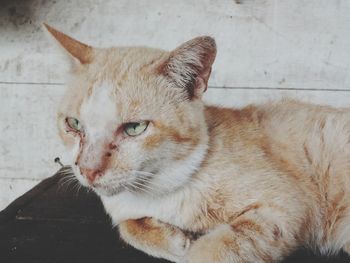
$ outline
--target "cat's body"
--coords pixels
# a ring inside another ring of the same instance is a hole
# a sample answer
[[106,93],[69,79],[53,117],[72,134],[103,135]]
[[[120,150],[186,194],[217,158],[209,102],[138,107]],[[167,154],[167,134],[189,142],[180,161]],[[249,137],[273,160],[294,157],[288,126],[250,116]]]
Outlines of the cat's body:
[[[241,109],[230,109],[204,105],[200,99],[207,86],[211,65],[215,57],[215,44],[211,38],[198,38],[181,46],[171,53],[158,50],[141,48],[94,50],[52,29],[47,28],[80,64],[74,67],[74,79],[59,115],[59,124],[64,141],[74,149],[73,169],[81,182],[91,187],[99,194],[107,212],[119,229],[125,241],[149,254],[182,263],[277,262],[300,246],[305,245],[325,253],[335,253],[341,250],[350,251],[350,109],[338,109],[286,100],[280,102],[251,106]],[[125,136],[130,123],[134,125],[133,132],[142,124],[146,127],[135,136]],[[147,120],[147,126],[142,123]]]
[[[209,153],[199,167],[194,179],[178,192],[160,199],[138,198],[127,193],[114,197],[102,198],[107,211],[115,222],[119,223],[128,218],[153,217],[191,232],[206,232],[223,224],[229,224],[230,230],[225,231],[229,235],[229,231],[238,229],[241,234],[245,232],[240,227],[248,226],[247,234],[254,233],[252,239],[259,239],[262,232],[272,231],[266,238],[270,244],[258,249],[266,254],[263,259],[270,262],[268,255],[273,252],[272,247],[287,254],[297,246],[304,245],[318,249],[325,253],[337,252],[350,244],[350,149],[349,145],[350,133],[350,111],[334,109],[289,101],[273,104],[269,104],[237,110],[212,107],[206,107],[206,118],[209,130]],[[198,251],[198,262],[217,262],[205,261],[208,257],[206,252],[210,253],[222,242],[218,240],[206,241],[203,248]],[[257,241],[248,241],[245,262],[260,262],[257,256],[250,253],[259,246]],[[285,245],[283,240],[289,240]],[[233,260],[224,262],[237,262]]]

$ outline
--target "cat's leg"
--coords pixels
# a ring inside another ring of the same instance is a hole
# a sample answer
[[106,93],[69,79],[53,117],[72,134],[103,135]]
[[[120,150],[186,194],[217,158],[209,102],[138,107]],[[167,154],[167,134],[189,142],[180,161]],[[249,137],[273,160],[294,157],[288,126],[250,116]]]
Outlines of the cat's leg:
[[193,242],[183,263],[254,263],[279,262],[283,257],[287,255],[295,249],[297,245],[296,236],[293,232],[293,225],[289,224],[291,229],[283,228],[280,224],[267,221],[263,218],[245,216],[236,220],[230,224],[224,224],[215,228],[207,234],[201,237],[197,240]]
[[129,220],[122,222],[119,226],[120,235],[127,243],[140,250],[155,257],[159,257],[167,259],[174,262],[181,262],[187,252],[191,242],[189,236],[182,232],[180,229],[152,218],[144,218],[136,220]]

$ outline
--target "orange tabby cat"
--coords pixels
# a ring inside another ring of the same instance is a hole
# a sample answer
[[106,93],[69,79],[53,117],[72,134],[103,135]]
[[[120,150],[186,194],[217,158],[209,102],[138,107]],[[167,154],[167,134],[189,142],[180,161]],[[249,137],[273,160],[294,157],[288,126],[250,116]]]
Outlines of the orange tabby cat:
[[215,41],[209,37],[199,37],[185,43],[171,52],[143,47],[124,47],[97,49],[81,43],[46,25],[48,30],[67,52],[73,61],[71,80],[58,115],[61,138],[72,151],[72,170],[82,184],[93,189],[101,198],[107,212],[118,227],[122,238],[131,245],[151,255],[182,263],[267,262],[277,262],[300,246],[305,245],[325,253],[335,253],[341,250],[350,251],[350,111],[292,101],[283,101],[270,104],[254,105],[241,109],[231,109],[205,105],[200,98],[206,89],[216,51]]

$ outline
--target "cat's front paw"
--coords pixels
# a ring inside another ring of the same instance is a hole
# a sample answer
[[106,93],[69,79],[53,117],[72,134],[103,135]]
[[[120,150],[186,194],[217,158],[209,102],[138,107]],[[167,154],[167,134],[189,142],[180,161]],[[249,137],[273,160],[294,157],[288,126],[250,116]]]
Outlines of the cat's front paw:
[[215,259],[215,253],[218,252],[213,250],[215,249],[208,244],[208,246],[198,246],[196,245],[190,248],[186,254],[181,260],[179,263],[215,263],[219,261],[216,257]]
[[189,250],[191,242],[191,236],[188,235],[180,229],[174,226],[164,223],[153,218],[143,218],[136,220],[128,220],[119,224],[119,231],[122,238],[128,243],[138,249],[143,251],[148,254],[157,257],[166,259],[175,262],[181,262]]
[[[205,235],[194,241],[192,243],[186,255],[183,259],[181,263],[212,263],[235,262],[244,262],[235,257],[230,253],[228,249],[234,245],[232,241],[226,237],[225,233],[229,233],[227,226],[223,225],[212,231],[210,235]],[[224,235],[220,235],[220,233],[224,233]]]
[[168,241],[168,245],[169,253],[173,255],[174,256],[173,261],[178,263],[182,263],[187,255],[191,245],[191,239],[180,230],[176,229],[169,240]]

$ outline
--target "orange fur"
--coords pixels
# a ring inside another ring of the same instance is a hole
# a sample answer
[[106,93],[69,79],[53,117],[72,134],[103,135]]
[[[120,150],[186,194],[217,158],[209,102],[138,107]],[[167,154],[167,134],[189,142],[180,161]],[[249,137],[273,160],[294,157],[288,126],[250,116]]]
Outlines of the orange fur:
[[[68,146],[78,148],[72,159],[82,156],[82,161],[73,168],[79,180],[99,194],[114,223],[118,225],[123,239],[132,245],[152,255],[183,263],[277,262],[301,245],[307,246],[325,253],[336,253],[342,249],[349,253],[350,235],[350,109],[340,109],[288,100],[259,105],[251,105],[241,109],[231,109],[205,105],[200,99],[205,90],[216,52],[215,41],[209,37],[200,37],[185,43],[171,52],[143,47],[133,47],[98,49],[83,48],[77,53],[76,48],[80,43],[49,27],[51,33],[69,53],[81,62],[72,69],[72,78],[58,116],[61,136]],[[140,135],[133,137],[126,136],[122,129],[127,122],[150,121],[147,129]],[[65,117],[78,117],[85,129],[79,136],[65,132]],[[97,170],[101,172],[100,176],[87,183],[84,169]]]

